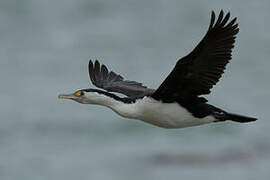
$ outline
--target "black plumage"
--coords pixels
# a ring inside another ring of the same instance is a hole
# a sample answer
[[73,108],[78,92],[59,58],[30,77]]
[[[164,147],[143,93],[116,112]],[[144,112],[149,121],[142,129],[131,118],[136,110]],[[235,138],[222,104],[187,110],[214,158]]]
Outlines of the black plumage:
[[106,90],[112,92],[122,93],[123,94],[130,97],[141,97],[145,96],[150,95],[155,91],[154,89],[150,89],[140,83],[133,81],[124,80],[124,78],[120,75],[112,71],[109,72],[106,66],[102,64],[100,67],[100,63],[96,60],[94,64],[90,59],[88,66],[90,79],[95,86]]
[[162,100],[166,102],[171,102],[176,100],[181,103],[187,102],[206,102],[206,99],[198,97],[199,95],[208,94],[210,93],[210,89],[217,83],[225,69],[226,63],[227,65],[231,57],[231,53],[234,46],[236,35],[239,31],[238,26],[236,23],[236,18],[235,18],[229,22],[230,14],[231,13],[227,13],[225,17],[223,11],[221,11],[216,22],[215,21],[215,13],[212,11],[210,24],[207,33],[195,49],[191,53],[179,60],[173,70],[165,80],[160,86],[154,93],[152,97],[158,100]]

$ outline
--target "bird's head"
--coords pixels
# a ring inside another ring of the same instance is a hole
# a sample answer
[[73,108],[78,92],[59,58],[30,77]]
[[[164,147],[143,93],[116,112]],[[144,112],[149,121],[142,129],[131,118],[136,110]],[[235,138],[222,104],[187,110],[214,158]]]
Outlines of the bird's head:
[[90,104],[87,97],[86,96],[86,92],[87,94],[89,93],[84,90],[79,90],[75,92],[70,94],[61,94],[57,97],[60,99],[70,99],[83,104]]
[[76,93],[68,94],[61,94],[57,97],[60,99],[70,99],[83,104],[98,104],[102,105],[107,103],[106,102],[112,99],[116,99],[120,98],[110,93],[96,89],[82,89],[75,92]]

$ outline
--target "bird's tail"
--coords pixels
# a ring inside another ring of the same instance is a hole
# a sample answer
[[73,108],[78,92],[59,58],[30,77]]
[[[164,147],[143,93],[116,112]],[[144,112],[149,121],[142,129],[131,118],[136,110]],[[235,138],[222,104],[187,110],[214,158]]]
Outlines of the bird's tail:
[[255,121],[257,120],[257,118],[249,117],[241,115],[234,114],[230,113],[226,113],[226,119],[229,120],[241,123],[245,123]]

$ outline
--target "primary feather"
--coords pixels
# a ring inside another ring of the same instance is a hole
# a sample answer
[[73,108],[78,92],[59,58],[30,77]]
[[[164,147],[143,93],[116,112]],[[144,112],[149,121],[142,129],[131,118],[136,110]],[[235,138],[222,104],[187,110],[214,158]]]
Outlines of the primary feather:
[[239,31],[238,26],[235,22],[236,22],[236,18],[235,18],[229,22],[230,14],[228,12],[224,18],[224,11],[221,11],[216,22],[215,21],[215,13],[212,11],[210,24],[207,33],[201,41],[197,46],[191,53],[179,60],[173,70],[152,96],[154,98],[158,100],[173,100],[178,99],[178,101],[197,100],[206,101],[201,98],[199,100],[197,96],[210,93],[210,89],[217,83],[224,71],[226,66],[231,58],[231,53],[234,46],[236,35]]
[[94,64],[90,59],[88,67],[90,79],[95,86],[111,92],[114,92],[121,93],[129,97],[142,97],[147,95],[151,95],[155,90],[154,89],[150,89],[138,82],[134,81],[124,80],[124,78],[120,75],[112,71],[109,72],[106,66],[102,64],[100,67],[100,63],[96,60]]

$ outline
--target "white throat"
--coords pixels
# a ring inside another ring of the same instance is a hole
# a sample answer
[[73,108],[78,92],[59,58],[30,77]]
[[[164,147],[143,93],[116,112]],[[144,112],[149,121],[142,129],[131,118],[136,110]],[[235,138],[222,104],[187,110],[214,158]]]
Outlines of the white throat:
[[123,102],[114,99],[114,98],[107,96],[106,95],[95,92],[90,92],[92,93],[85,93],[85,98],[82,103],[87,104],[93,104],[105,106],[110,108],[114,108],[113,107],[118,105],[122,103]]

